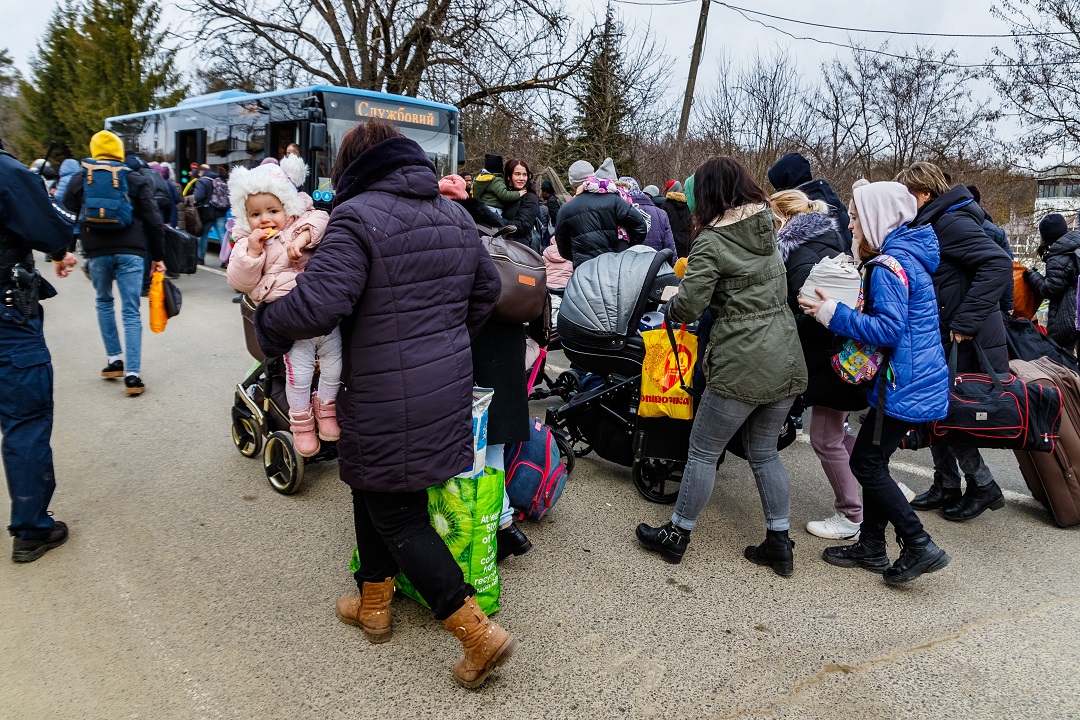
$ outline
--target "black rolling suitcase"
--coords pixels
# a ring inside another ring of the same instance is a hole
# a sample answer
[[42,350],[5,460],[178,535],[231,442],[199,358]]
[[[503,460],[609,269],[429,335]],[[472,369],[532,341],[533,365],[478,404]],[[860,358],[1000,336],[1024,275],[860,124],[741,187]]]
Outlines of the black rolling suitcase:
[[164,263],[169,271],[184,274],[196,274],[198,263],[198,238],[188,233],[167,225],[164,229],[165,251]]

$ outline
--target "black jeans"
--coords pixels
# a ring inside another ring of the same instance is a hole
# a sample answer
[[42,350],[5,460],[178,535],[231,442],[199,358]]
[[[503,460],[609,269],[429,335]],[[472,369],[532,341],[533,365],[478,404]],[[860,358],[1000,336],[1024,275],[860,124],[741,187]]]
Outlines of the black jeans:
[[354,576],[359,587],[365,582],[380,582],[402,571],[433,610],[436,619],[444,620],[458,610],[475,590],[465,583],[462,572],[446,545],[431,525],[427,507],[428,495],[426,490],[408,493],[381,493],[364,491],[352,488],[354,515],[358,551],[361,566]]
[[886,415],[883,418],[881,445],[874,445],[873,439],[878,410],[871,407],[861,427],[852,451],[849,465],[852,472],[863,488],[864,518],[861,527],[861,538],[877,542],[884,541],[886,525],[891,522],[900,538],[908,540],[924,531],[920,520],[890,475],[888,462],[912,424]]

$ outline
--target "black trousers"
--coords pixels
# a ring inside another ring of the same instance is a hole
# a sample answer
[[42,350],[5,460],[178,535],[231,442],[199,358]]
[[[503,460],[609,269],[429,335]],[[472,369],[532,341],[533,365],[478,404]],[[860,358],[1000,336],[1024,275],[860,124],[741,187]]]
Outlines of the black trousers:
[[444,620],[461,608],[467,598],[475,593],[475,589],[465,583],[462,572],[446,545],[431,525],[427,505],[427,490],[408,493],[377,493],[352,488],[354,515],[358,552],[361,566],[354,576],[359,588],[365,582],[380,582],[402,571],[433,610],[436,619]]
[[886,415],[883,419],[881,445],[874,445],[873,439],[878,410],[871,407],[861,428],[852,451],[849,467],[863,489],[864,517],[861,527],[861,538],[873,541],[884,541],[887,523],[892,523],[899,537],[908,540],[924,531],[920,520],[915,512],[891,477],[888,466],[889,461],[912,424]]

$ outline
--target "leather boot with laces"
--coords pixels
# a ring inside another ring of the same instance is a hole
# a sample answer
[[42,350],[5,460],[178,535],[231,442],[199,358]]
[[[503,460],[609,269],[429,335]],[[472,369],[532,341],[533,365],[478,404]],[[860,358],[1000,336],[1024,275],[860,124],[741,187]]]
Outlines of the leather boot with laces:
[[669,521],[665,525],[658,527],[653,527],[643,523],[636,528],[636,535],[640,544],[647,549],[658,552],[665,561],[672,564],[680,563],[689,543],[690,531],[680,528]]
[[890,585],[905,583],[915,579],[924,573],[936,571],[946,566],[952,560],[947,553],[935,544],[927,533],[923,532],[907,540],[898,538],[901,548],[901,554],[891,567],[885,570],[883,574],[884,581]]
[[391,604],[395,587],[394,578],[388,578],[381,583],[363,583],[360,595],[349,595],[339,598],[336,605],[337,616],[344,623],[360,627],[369,641],[376,644],[388,641],[392,638],[391,615]]
[[765,542],[757,546],[749,546],[745,548],[744,555],[747,559],[756,564],[770,567],[779,575],[787,577],[793,575],[793,549],[794,543],[790,538],[787,530],[779,531],[767,530]]
[[890,567],[890,562],[886,552],[886,548],[884,539],[876,541],[864,538],[858,542],[851,545],[830,547],[824,550],[822,556],[827,563],[840,567],[849,568],[860,567],[880,574]]
[[479,687],[497,666],[504,665],[517,650],[518,642],[507,631],[487,617],[477,604],[474,597],[468,597],[463,606],[443,622],[444,628],[455,635],[462,643],[464,655],[453,667],[454,678],[462,686],[468,689]]
[[917,510],[928,510],[948,507],[958,502],[961,498],[961,492],[959,487],[953,488],[945,488],[941,483],[940,475],[935,474],[934,482],[928,490],[918,495],[910,501],[911,507]]

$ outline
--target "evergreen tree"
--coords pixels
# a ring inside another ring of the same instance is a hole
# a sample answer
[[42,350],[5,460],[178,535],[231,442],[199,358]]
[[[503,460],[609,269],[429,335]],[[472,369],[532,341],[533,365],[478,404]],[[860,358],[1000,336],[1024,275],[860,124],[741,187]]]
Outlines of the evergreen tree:
[[18,107],[20,100],[18,93],[20,76],[7,49],[0,49],[0,139],[8,144],[9,151],[14,150],[14,146],[19,127]]
[[622,174],[631,174],[636,170],[631,154],[631,141],[626,127],[629,111],[624,74],[625,65],[623,55],[624,30],[609,3],[601,35],[577,96],[578,112],[576,119],[579,134],[572,143],[579,158],[588,160],[595,165],[608,156],[613,158],[617,170]]
[[78,6],[69,1],[55,11],[33,61],[31,82],[22,84],[27,106],[24,121],[28,148],[40,153],[53,140],[64,143],[75,157],[87,156],[89,137],[102,128],[106,117],[174,105],[185,95],[186,87],[181,85],[175,62],[175,51],[164,48],[165,33],[157,30],[162,6],[155,0],[89,0],[85,6]]

